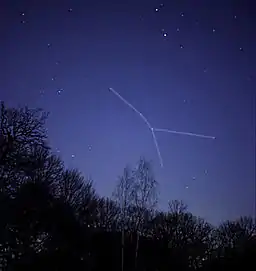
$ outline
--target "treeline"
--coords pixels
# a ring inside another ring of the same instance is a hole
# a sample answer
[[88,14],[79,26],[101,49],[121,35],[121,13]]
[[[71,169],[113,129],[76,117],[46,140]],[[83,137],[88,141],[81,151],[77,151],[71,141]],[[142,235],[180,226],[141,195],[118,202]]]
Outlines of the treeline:
[[229,268],[250,268],[253,264],[256,256],[255,221],[249,217],[242,217],[236,221],[227,221],[218,227],[214,227],[205,221],[189,213],[183,201],[170,200],[168,212],[162,212],[157,209],[157,183],[153,175],[150,163],[144,159],[140,159],[134,169],[125,168],[111,199],[98,197],[91,181],[84,178],[78,170],[65,168],[61,159],[52,153],[48,145],[45,124],[48,115],[41,110],[6,108],[2,102],[0,117],[0,270],[113,270],[146,270],[158,271],[167,270],[225,270]]

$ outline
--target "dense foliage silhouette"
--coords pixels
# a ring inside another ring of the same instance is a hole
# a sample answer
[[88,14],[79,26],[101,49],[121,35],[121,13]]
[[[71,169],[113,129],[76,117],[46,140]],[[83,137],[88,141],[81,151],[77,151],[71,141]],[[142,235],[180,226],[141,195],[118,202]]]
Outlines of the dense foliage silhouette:
[[41,110],[7,108],[2,102],[0,116],[0,266],[0,270],[130,270],[192,270],[196,269],[207,270],[225,270],[229,268],[246,268],[252,265],[256,255],[255,221],[249,217],[242,217],[236,221],[227,221],[218,227],[214,227],[202,219],[194,216],[187,211],[187,206],[181,201],[176,200],[170,201],[168,212],[162,212],[157,209],[157,183],[153,175],[150,163],[142,158],[138,161],[138,165],[132,170],[126,167],[111,198],[102,198],[97,195],[91,180],[84,179],[78,170],[65,168],[61,159],[52,153],[47,141],[45,122],[47,115]]

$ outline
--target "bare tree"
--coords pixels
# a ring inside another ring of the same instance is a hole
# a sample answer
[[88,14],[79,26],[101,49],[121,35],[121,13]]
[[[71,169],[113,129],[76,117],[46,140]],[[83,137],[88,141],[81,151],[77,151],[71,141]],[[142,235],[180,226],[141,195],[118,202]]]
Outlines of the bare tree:
[[216,231],[216,235],[217,245],[221,254],[226,252],[229,251],[234,250],[239,247],[241,247],[252,238],[256,231],[256,226],[252,218],[253,217],[241,217],[241,218],[235,221],[227,221],[223,223],[218,227]]
[[30,109],[26,107],[18,109],[10,108],[6,108],[2,101],[0,112],[0,145],[1,149],[0,156],[0,160],[3,160],[7,154],[9,159],[11,158],[11,154],[14,150],[19,151],[24,151],[32,145],[44,145],[47,137],[46,129],[44,126],[46,120],[49,114],[40,109]]
[[[19,108],[21,109],[7,108],[2,101],[0,111],[0,175],[5,181],[7,176],[17,174],[20,168],[21,163],[28,159],[28,157],[32,155],[35,150],[41,148],[47,149],[46,141],[47,137],[47,133],[44,125],[47,118],[48,114],[39,109]],[[3,184],[2,182],[1,186],[8,186],[11,184]]]
[[185,265],[190,267],[197,268],[201,266],[203,261],[207,260],[212,243],[212,237],[213,227],[202,219],[192,215],[191,213],[187,211],[187,205],[182,201],[177,200],[173,200],[169,202],[169,209],[161,223],[161,225],[156,225],[156,228],[160,227],[162,234],[168,241],[169,248],[173,257],[177,264]]
[[[127,167],[125,168],[123,176],[119,178],[119,181],[114,195],[121,209],[122,241],[122,246],[124,246],[124,226],[132,225],[135,230],[136,234],[135,267],[137,267],[137,262],[139,246],[139,239],[143,229],[147,216],[155,210],[157,203],[158,198],[157,191],[157,183],[152,172],[151,164],[143,158],[140,159],[136,167],[132,171]],[[123,248],[122,250],[122,256],[123,254]],[[122,265],[123,263],[123,257],[122,259]]]
[[146,216],[150,211],[150,213],[154,212],[158,202],[158,192],[157,188],[158,184],[154,177],[151,164],[143,158],[140,158],[137,166],[133,172],[133,181],[134,179],[133,188],[133,198],[134,204],[136,208],[136,212],[135,213],[137,218],[136,225],[136,230],[137,234],[135,258],[135,271],[137,267],[137,262],[139,246],[139,239],[146,221]]
[[130,169],[127,165],[123,171],[123,175],[118,178],[118,183],[113,193],[113,197],[119,207],[120,207],[121,211],[121,215],[120,219],[122,222],[123,227],[127,221],[126,221],[129,208],[132,204],[133,200],[133,177]]
[[117,218],[119,213],[119,209],[115,202],[112,200],[108,198],[101,198],[100,200],[99,198],[98,209],[98,226],[99,226],[103,229],[108,231],[117,229],[118,225],[118,223],[117,225],[118,220]]
[[173,214],[179,214],[183,213],[187,211],[187,205],[181,200],[182,201],[176,200],[172,200],[168,202],[169,212]]
[[57,196],[64,202],[71,206],[74,212],[82,224],[87,224],[88,227],[95,226],[96,227],[98,198],[97,197],[94,190],[92,181],[84,178],[78,170],[74,169],[68,170],[63,171],[62,175],[58,184],[59,190]]
[[124,265],[124,229],[128,222],[127,216],[130,205],[131,207],[133,196],[133,178],[131,175],[131,171],[130,169],[127,165],[125,169],[124,168],[123,176],[119,176],[118,183],[115,190],[113,194],[114,199],[119,207],[121,211],[120,216],[119,218],[121,227],[122,235],[122,242],[121,263],[122,271],[123,271]]

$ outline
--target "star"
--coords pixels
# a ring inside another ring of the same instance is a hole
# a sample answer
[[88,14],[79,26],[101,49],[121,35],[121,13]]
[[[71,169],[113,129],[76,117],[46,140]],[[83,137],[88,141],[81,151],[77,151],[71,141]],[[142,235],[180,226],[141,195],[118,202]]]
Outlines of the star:
[[167,33],[163,33],[163,36],[166,37],[167,37]]
[[157,8],[155,8],[155,11],[158,12],[160,10]]
[[180,49],[183,49],[184,47],[181,43],[180,45]]
[[75,155],[73,154],[70,156],[73,158],[75,158]]
[[63,91],[63,89],[61,88],[57,90],[57,94],[60,95]]

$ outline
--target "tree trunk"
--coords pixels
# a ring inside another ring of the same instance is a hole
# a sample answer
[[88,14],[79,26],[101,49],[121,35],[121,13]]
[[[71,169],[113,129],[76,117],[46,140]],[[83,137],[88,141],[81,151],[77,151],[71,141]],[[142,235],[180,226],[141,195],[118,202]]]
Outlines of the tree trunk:
[[137,268],[137,260],[138,256],[139,242],[139,232],[137,232],[136,236],[137,234],[136,238],[137,236],[136,240],[136,244],[135,259],[135,271]]
[[124,229],[122,229],[122,242],[121,257],[121,265],[122,271],[124,271]]

